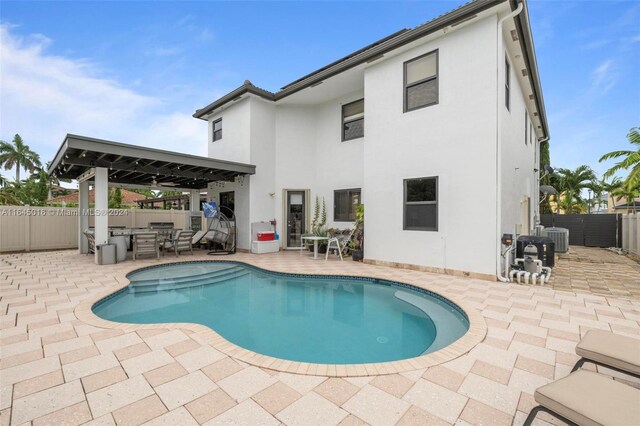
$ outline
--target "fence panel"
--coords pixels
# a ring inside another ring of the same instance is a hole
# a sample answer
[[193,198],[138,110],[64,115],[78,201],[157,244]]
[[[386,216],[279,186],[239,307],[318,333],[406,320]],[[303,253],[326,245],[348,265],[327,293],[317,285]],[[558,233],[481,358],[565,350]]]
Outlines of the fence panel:
[[[78,248],[78,208],[4,206],[0,206],[0,252],[60,249]],[[187,228],[189,211],[167,210],[119,209],[110,211],[109,220],[109,225],[114,226],[136,227],[147,228],[150,222],[173,222],[175,228],[182,229]],[[95,217],[90,214],[89,219],[89,226],[93,226]]]
[[627,214],[623,215],[622,226],[622,249],[636,255],[640,255],[640,212],[635,214]]
[[541,217],[541,224],[546,227],[554,226],[569,229],[569,245],[575,245],[593,247],[620,247],[621,241],[621,232],[618,214],[543,214]]

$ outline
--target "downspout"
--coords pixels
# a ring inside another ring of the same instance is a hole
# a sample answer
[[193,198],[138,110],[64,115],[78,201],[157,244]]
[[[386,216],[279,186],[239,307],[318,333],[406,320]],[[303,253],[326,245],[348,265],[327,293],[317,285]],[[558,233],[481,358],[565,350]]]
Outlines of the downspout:
[[[502,282],[509,282],[509,278],[502,275],[501,264],[503,257],[501,239],[501,126],[501,122],[500,118],[501,114],[500,91],[500,81],[499,77],[501,64],[503,58],[502,54],[503,48],[502,26],[504,21],[508,19],[512,19],[523,11],[523,2],[519,2],[518,7],[513,11],[499,20],[497,26],[497,57],[496,80],[496,175],[496,241],[497,245],[496,268],[496,275],[498,280]],[[509,249],[506,253],[510,252]]]

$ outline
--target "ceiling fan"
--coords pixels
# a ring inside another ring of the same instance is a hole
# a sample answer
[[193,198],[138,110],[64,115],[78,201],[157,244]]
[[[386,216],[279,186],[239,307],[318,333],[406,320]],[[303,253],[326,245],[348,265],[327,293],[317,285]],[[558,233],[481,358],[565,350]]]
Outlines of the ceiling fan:
[[152,186],[163,186],[170,187],[177,186],[178,184],[174,182],[160,182],[159,184],[154,176],[153,179],[151,183]]

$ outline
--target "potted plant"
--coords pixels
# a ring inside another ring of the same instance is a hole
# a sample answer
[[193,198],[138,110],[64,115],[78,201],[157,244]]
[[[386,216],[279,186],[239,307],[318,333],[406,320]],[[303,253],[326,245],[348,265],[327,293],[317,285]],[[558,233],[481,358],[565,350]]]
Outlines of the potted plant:
[[359,204],[356,209],[356,217],[354,237],[350,244],[351,248],[352,258],[355,261],[362,261],[364,256],[363,257],[364,249],[364,204]]
[[[318,244],[318,253],[323,254],[325,254],[327,250],[328,245],[327,240],[323,240],[325,241],[319,241]],[[317,230],[316,235],[322,237],[328,237],[328,230],[325,228],[321,228]]]

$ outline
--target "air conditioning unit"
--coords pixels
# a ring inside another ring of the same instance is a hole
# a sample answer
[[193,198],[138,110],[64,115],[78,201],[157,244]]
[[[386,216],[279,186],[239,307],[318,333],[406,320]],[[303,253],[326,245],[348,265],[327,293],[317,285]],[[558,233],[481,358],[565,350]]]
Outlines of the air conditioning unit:
[[550,227],[542,230],[542,235],[550,238],[554,241],[555,245],[555,251],[564,253],[568,252],[569,248],[569,230],[565,228],[554,227]]

